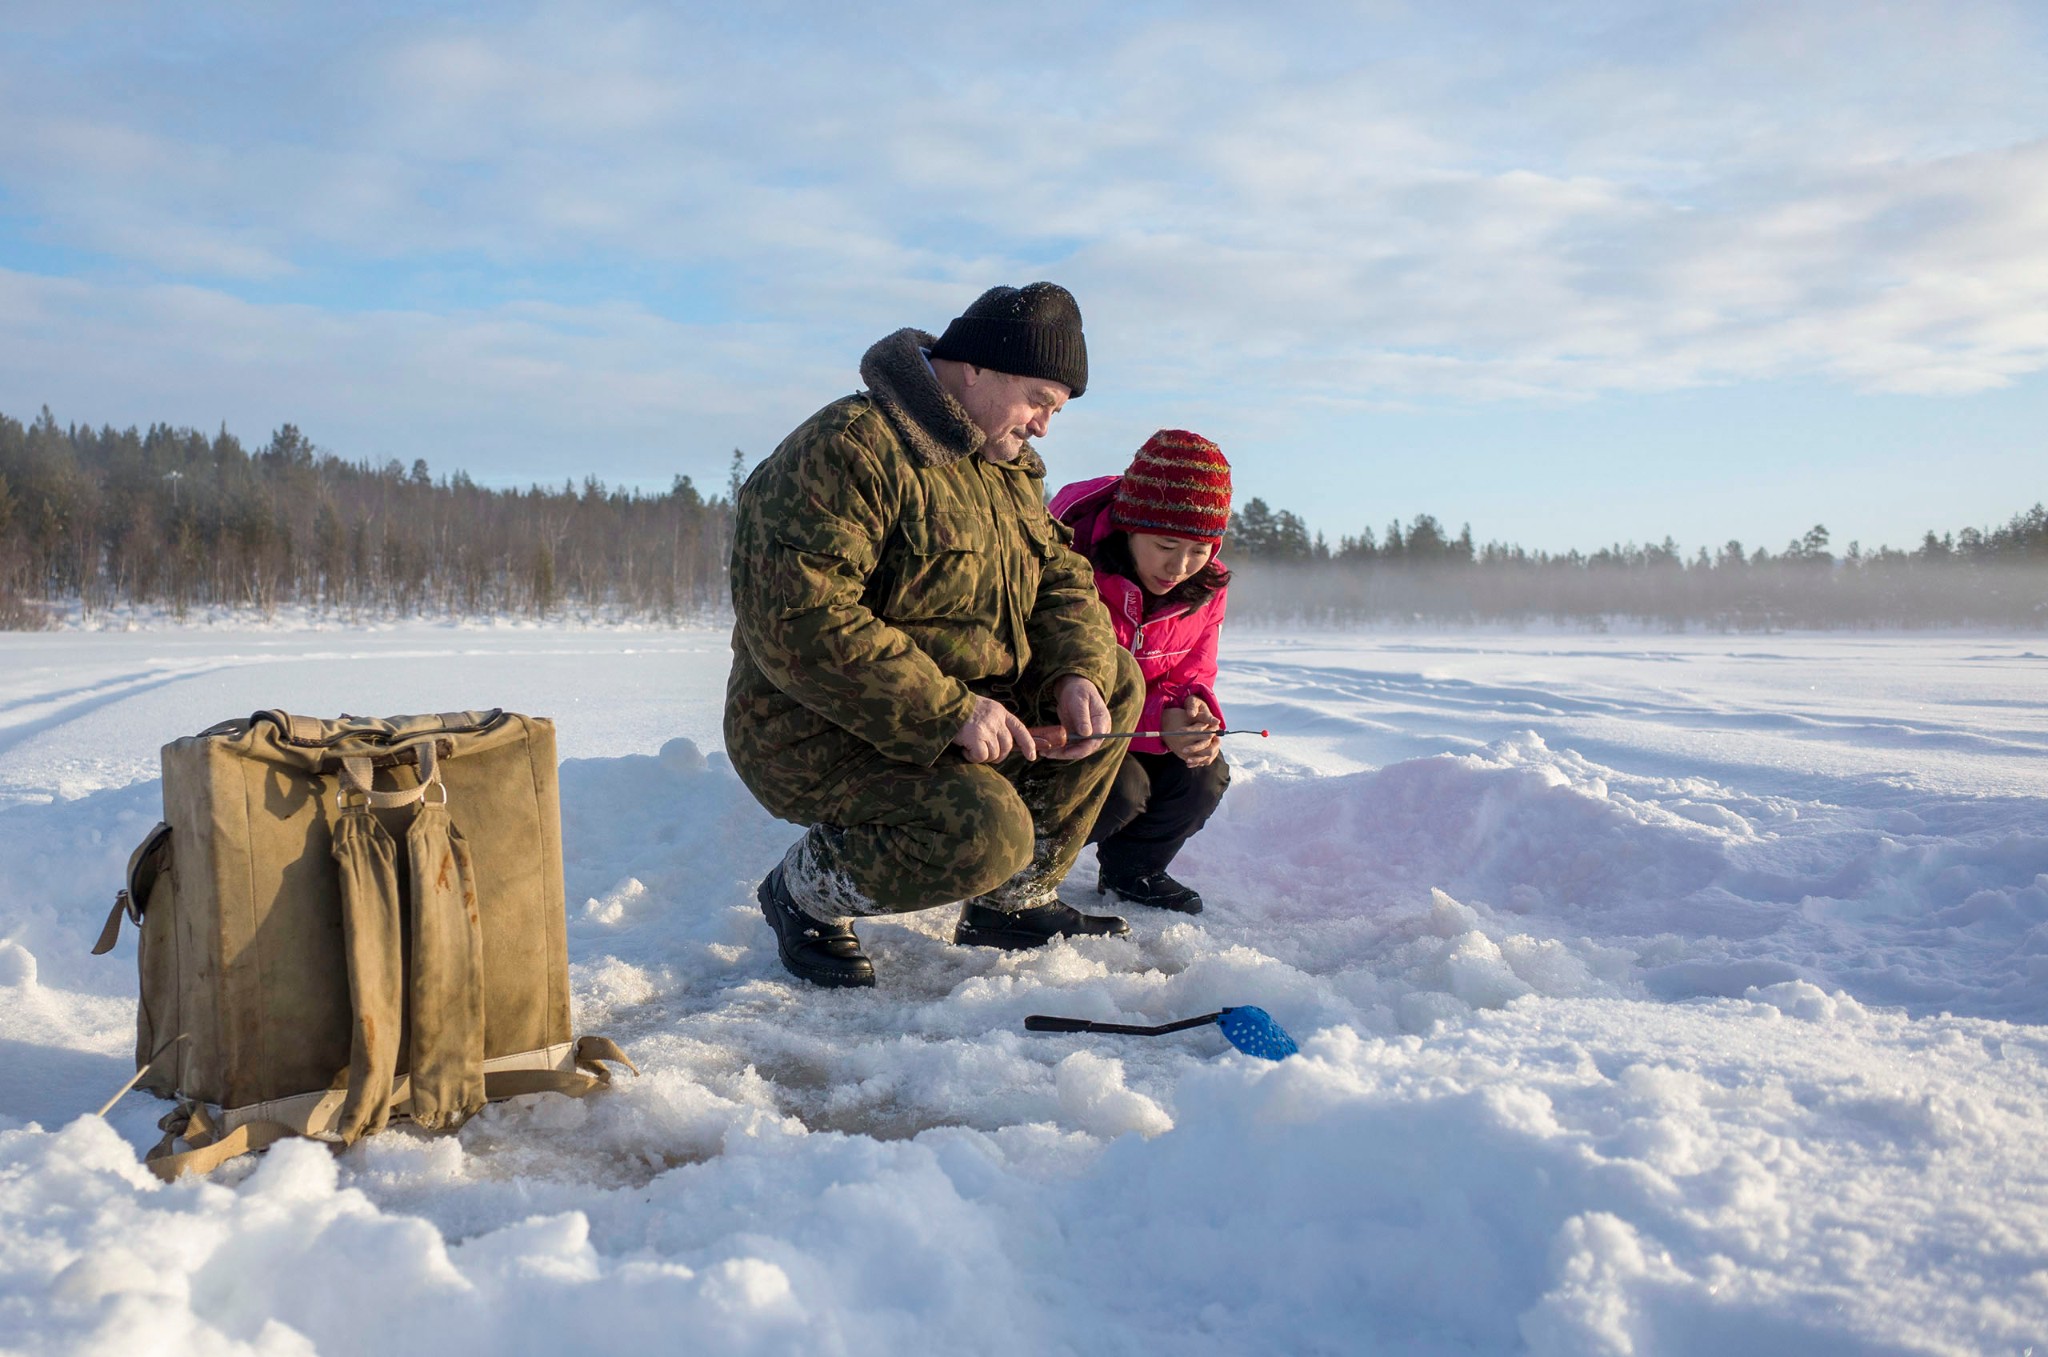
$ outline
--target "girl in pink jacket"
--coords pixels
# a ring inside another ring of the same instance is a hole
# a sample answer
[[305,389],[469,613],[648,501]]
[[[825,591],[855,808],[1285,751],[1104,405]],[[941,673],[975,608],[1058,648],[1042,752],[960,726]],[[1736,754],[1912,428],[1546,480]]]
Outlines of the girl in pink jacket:
[[1137,659],[1147,682],[1146,705],[1137,729],[1165,731],[1163,739],[1134,739],[1090,837],[1098,851],[1098,888],[1128,902],[1194,913],[1202,910],[1201,896],[1165,870],[1183,845],[1208,820],[1229,784],[1229,768],[1220,755],[1221,710],[1213,689],[1229,573],[1214,556],[1229,523],[1231,488],[1228,462],[1215,444],[1185,431],[1163,429],[1145,443],[1125,473],[1066,485],[1051,500],[1050,512],[1075,530],[1075,547],[1094,564],[1096,586],[1111,614],[1119,640]]

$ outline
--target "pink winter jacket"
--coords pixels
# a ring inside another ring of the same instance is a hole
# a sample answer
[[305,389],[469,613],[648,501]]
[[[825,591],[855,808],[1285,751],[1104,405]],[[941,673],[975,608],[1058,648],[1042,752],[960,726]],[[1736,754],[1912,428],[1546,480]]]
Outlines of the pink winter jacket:
[[[1182,705],[1189,693],[1200,697],[1221,721],[1223,714],[1213,690],[1217,669],[1219,631],[1225,612],[1227,587],[1195,608],[1173,603],[1146,617],[1144,592],[1135,582],[1097,567],[1094,573],[1097,589],[1112,615],[1118,641],[1136,657],[1147,684],[1146,699],[1138,729],[1157,730],[1165,707]],[[1050,501],[1051,514],[1074,529],[1076,550],[1093,561],[1097,545],[1113,531],[1108,510],[1121,476],[1111,475],[1065,485]],[[1145,753],[1168,753],[1163,740],[1136,739],[1131,747]]]

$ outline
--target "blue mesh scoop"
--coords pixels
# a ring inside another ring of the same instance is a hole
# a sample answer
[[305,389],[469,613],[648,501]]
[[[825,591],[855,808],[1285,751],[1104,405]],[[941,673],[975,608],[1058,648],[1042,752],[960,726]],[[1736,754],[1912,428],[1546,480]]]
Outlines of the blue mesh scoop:
[[1263,1009],[1255,1006],[1223,1008],[1215,1020],[1228,1041],[1238,1050],[1257,1057],[1277,1061],[1298,1053],[1298,1046],[1288,1033]]
[[1033,1014],[1024,1020],[1027,1031],[1069,1033],[1094,1032],[1152,1036],[1187,1030],[1214,1023],[1235,1049],[1259,1058],[1276,1061],[1298,1053],[1297,1043],[1261,1008],[1253,1006],[1228,1007],[1213,1013],[1156,1026],[1131,1025]]

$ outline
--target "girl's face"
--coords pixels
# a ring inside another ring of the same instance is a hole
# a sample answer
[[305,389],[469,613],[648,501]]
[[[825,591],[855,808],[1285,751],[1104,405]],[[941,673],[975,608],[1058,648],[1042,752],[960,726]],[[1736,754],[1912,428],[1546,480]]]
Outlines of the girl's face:
[[1151,595],[1164,595],[1201,570],[1214,553],[1214,544],[1204,540],[1133,532],[1128,534],[1131,553],[1141,586]]

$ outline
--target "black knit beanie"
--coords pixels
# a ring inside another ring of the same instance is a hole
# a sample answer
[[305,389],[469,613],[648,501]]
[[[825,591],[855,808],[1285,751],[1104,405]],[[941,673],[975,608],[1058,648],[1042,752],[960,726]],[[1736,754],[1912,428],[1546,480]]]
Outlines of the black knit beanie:
[[931,356],[1016,375],[1054,380],[1069,386],[1072,399],[1082,395],[1087,385],[1087,358],[1080,313],[1072,293],[1052,282],[1035,282],[1020,288],[999,285],[988,290],[952,321],[932,349]]

